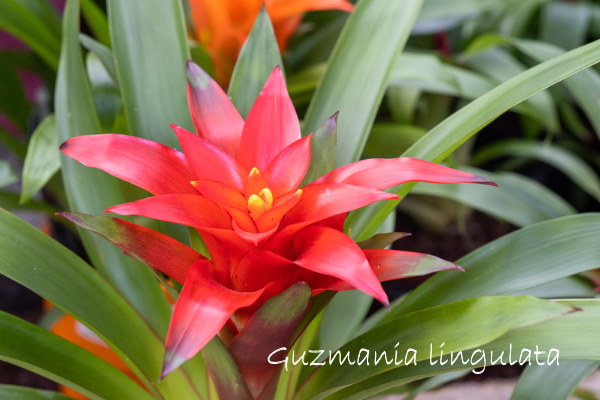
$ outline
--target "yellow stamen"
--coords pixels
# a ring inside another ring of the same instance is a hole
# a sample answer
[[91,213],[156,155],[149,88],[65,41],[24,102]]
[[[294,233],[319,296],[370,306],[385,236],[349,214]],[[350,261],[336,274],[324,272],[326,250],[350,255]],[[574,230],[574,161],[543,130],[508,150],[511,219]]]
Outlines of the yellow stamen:
[[268,208],[264,199],[253,193],[248,199],[248,214],[255,220],[261,216]]
[[261,175],[260,171],[257,167],[253,167],[250,171],[249,174],[249,178],[251,178],[255,176],[256,175]]
[[262,198],[265,202],[267,208],[271,208],[273,204],[273,196],[272,191],[268,188],[263,188],[258,194],[258,196]]

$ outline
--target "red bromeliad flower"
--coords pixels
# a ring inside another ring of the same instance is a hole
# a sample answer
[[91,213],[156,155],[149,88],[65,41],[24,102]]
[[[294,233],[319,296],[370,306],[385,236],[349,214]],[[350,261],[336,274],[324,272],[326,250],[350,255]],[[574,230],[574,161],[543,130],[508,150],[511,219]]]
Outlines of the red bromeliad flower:
[[309,167],[311,151],[311,136],[301,137],[299,122],[279,67],[274,70],[244,121],[220,87],[194,63],[188,63],[190,107],[197,135],[172,125],[183,149],[183,153],[152,141],[124,135],[109,134],[74,137],[61,146],[62,152],[89,167],[98,168],[150,192],[153,196],[134,202],[111,207],[106,211],[123,215],[139,215],[195,228],[207,245],[212,261],[180,242],[147,228],[118,219],[69,213],[63,215],[80,225],[104,236],[132,255],[185,285],[175,307],[167,338],[164,375],[192,356],[227,325],[234,336],[242,331],[261,304],[299,282],[306,282],[314,295],[327,290],[359,289],[388,306],[388,299],[379,282],[444,269],[458,269],[455,265],[426,254],[377,249],[362,249],[343,232],[344,219],[348,212],[378,201],[398,198],[380,190],[411,181],[442,183],[493,183],[481,177],[412,158],[362,160],[336,169],[303,187],[298,188]]

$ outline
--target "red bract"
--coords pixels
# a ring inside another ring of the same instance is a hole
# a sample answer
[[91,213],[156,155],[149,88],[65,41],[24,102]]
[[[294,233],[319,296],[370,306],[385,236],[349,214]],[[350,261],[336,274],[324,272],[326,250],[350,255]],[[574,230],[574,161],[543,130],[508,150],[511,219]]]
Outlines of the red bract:
[[138,215],[193,227],[200,233],[210,251],[212,263],[188,247],[155,231],[117,219],[66,213],[69,219],[104,236],[135,257],[185,285],[175,308],[168,335],[164,375],[194,355],[231,320],[239,333],[262,303],[298,282],[307,282],[314,294],[329,290],[359,289],[388,306],[388,299],[379,281],[459,267],[431,256],[391,250],[363,250],[343,232],[345,213],[378,201],[398,198],[380,190],[411,181],[493,184],[484,178],[420,160],[409,158],[363,160],[337,169],[299,189],[310,163],[311,136],[302,138],[297,115],[288,95],[281,71],[276,67],[244,122],[219,86],[195,64],[188,63],[190,107],[197,135],[173,125],[184,153],[154,142],[129,136],[112,134],[75,137],[62,145],[62,152],[88,166],[98,168],[151,192],[153,196],[134,202],[111,207],[107,211],[123,215]]

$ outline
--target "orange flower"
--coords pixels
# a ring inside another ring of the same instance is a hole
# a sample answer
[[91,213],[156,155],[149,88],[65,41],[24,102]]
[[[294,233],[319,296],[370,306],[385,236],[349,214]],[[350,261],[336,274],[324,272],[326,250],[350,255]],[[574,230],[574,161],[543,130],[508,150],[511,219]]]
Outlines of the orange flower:
[[262,5],[265,4],[273,25],[280,49],[284,50],[290,37],[300,23],[305,12],[319,10],[335,9],[351,12],[354,6],[347,0],[218,0],[189,0],[191,11],[191,16],[195,29],[196,38],[209,52],[214,62],[218,80],[224,87],[228,83],[240,49],[249,33]]

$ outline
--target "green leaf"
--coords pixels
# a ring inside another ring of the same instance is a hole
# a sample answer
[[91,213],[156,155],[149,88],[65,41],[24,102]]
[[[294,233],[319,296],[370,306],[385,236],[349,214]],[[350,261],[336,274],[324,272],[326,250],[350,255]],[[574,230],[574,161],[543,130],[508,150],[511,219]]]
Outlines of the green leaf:
[[43,120],[34,132],[29,143],[28,150],[25,160],[22,178],[22,189],[20,202],[24,203],[30,200],[39,190],[45,186],[52,177],[60,168],[60,157],[58,149],[58,144],[56,128],[56,123],[54,115],[50,115]]
[[532,365],[526,368],[519,380],[512,394],[510,400],[523,400],[530,399],[533,392],[538,398],[542,398],[546,400],[560,400],[567,399],[583,379],[599,367],[600,363],[597,361],[581,360],[575,361],[562,361],[559,365],[543,366]]
[[421,6],[423,0],[409,0],[391,5],[387,0],[360,1],[347,22],[332,54],[325,73],[310,104],[304,120],[303,131],[305,135],[315,131],[331,115],[340,110],[338,125],[339,135],[337,157],[337,166],[344,165],[357,160],[361,154],[382,98],[398,53],[402,50]]
[[[90,83],[87,79],[78,40],[79,36],[79,2],[75,0],[68,0],[64,15],[63,48],[57,81],[55,99],[57,128],[60,142],[84,134],[95,134],[101,131],[91,95]],[[160,336],[165,335],[171,311],[157,282],[151,271],[140,263],[122,255],[118,248],[91,233],[80,230],[81,236],[87,252],[96,268],[143,316]],[[100,214],[109,206],[129,201],[121,189],[121,182],[101,171],[85,167],[64,156],[62,156],[62,172],[70,210],[90,214]]]
[[40,10],[46,15],[51,15],[39,7],[44,7],[44,2],[46,11],[49,6],[48,1],[38,0],[29,0],[25,1],[13,0],[5,0],[0,3],[0,29],[8,32],[20,39],[29,46],[53,69],[57,69],[60,50],[60,31],[56,31],[48,22],[40,18]]
[[600,251],[597,241],[600,230],[600,214],[579,214],[534,224],[497,239],[461,258],[456,263],[465,269],[464,273],[438,273],[421,285],[407,296],[384,317],[383,321],[387,321],[401,314],[437,305],[483,295],[507,295],[534,287],[585,271],[597,268]]
[[582,3],[551,2],[542,9],[540,25],[540,40],[547,43],[557,46],[566,50],[570,50],[584,44],[588,30],[591,14],[588,4]]
[[486,177],[497,183],[499,187],[463,184],[457,185],[443,185],[423,183],[417,184],[412,192],[416,194],[425,194],[453,200],[487,214],[521,227],[554,218],[565,216],[576,213],[576,210],[560,197],[540,183],[521,175],[513,173],[501,173],[495,174],[485,171],[470,168],[465,170]]
[[[594,128],[597,136],[600,137],[600,106],[597,100],[597,94],[600,89],[600,75],[595,69],[587,69],[565,80],[564,83],[577,101]],[[539,62],[543,62],[555,57],[559,56],[565,52],[555,46],[545,43],[527,40],[513,40],[512,42],[517,49]]]
[[497,141],[479,150],[473,157],[471,161],[474,164],[480,164],[493,159],[507,156],[538,160],[546,163],[554,167],[562,172],[581,187],[585,191],[600,202],[600,180],[594,170],[577,156],[564,148],[555,145],[547,144],[541,144],[537,141],[520,139],[510,139],[512,140]]
[[[587,45],[564,54],[530,69],[501,84],[487,93],[456,112],[435,127],[402,155],[436,162],[442,161],[463,143],[500,115],[526,99],[546,88],[600,61],[600,41],[596,41]],[[394,209],[399,201],[389,201],[382,205],[371,206],[357,213],[351,214],[348,218],[348,223],[352,225],[354,234],[359,241],[371,236],[389,213]],[[404,186],[397,193],[402,196],[406,195],[413,185],[409,184]]]
[[[162,360],[162,347],[157,338],[139,316],[124,299],[85,262],[39,230],[4,210],[0,210],[0,222],[4,228],[0,236],[0,273],[30,289],[76,317],[109,343],[116,347],[117,351],[125,355],[149,377],[158,377]],[[123,321],[128,321],[124,326]]]
[[[508,80],[513,77],[526,70],[525,66],[519,62],[516,58],[503,48],[492,48],[485,51],[470,55],[466,60],[466,64],[483,75],[488,77],[498,84]],[[559,129],[558,117],[553,99],[549,92],[543,91],[529,98],[524,102],[516,106],[525,114],[530,116],[545,126],[548,131],[555,132]]]
[[[572,300],[557,302],[581,310],[540,323],[512,330],[505,335],[491,343],[478,347],[474,350],[463,351],[463,355],[469,365],[464,365],[460,362],[453,364],[447,361],[444,365],[440,365],[440,358],[435,358],[430,362],[425,362],[394,369],[343,389],[327,399],[341,399],[352,400],[368,398],[384,391],[415,380],[448,372],[469,369],[481,368],[485,365],[490,365],[492,357],[496,360],[502,355],[505,364],[509,362],[509,350],[513,348],[513,354],[510,360],[513,364],[517,364],[522,349],[528,349],[532,354],[531,364],[536,362],[533,352],[538,348],[547,354],[541,356],[541,362],[548,363],[547,355],[550,349],[557,349],[559,353],[559,364],[569,359],[592,360],[600,360],[600,350],[597,345],[597,333],[600,329],[600,300]],[[484,360],[480,354],[486,355]]]
[[250,400],[253,398],[236,364],[231,355],[219,337],[215,337],[205,345],[201,352],[206,364],[207,369],[214,372],[211,376],[219,394],[223,398],[227,398],[243,400]]
[[8,161],[0,160],[0,188],[10,185],[16,182],[18,178],[13,169],[11,165]]
[[176,145],[176,137],[170,131],[169,124],[176,124],[190,130],[192,126],[187,106],[186,89],[185,60],[189,57],[181,0],[107,0],[108,14],[113,48],[125,110],[131,132],[135,135],[156,141],[172,147]]
[[335,168],[336,160],[337,138],[337,112],[324,122],[313,135],[311,141],[311,158],[309,168],[302,182],[301,186],[309,184],[318,178],[326,174]]
[[[430,353],[436,358],[443,346],[444,353],[480,347],[501,337],[511,330],[561,316],[573,310],[569,306],[530,297],[480,297],[430,308],[401,316],[377,327],[356,338],[341,348],[342,355],[349,351],[355,361],[361,349],[368,349],[371,363],[353,366],[336,362],[329,363],[326,367],[319,367],[307,380],[299,392],[297,399],[319,399],[326,398],[328,394],[343,387],[394,369],[402,370],[404,366],[400,366],[383,362],[376,363],[374,357],[375,350],[380,354],[384,351],[389,352],[388,357],[393,360],[396,351],[403,361],[409,349],[413,349],[416,365],[427,363]],[[333,398],[345,398],[338,395]]]
[[[112,399],[116,400],[127,399],[152,399],[153,397],[140,386],[120,371],[103,360],[74,344],[48,332],[43,329],[4,312],[0,312],[0,359],[30,370],[72,388],[93,399]],[[48,396],[42,397],[40,392],[32,392],[38,394],[37,398],[52,398]],[[16,396],[24,396],[27,392],[16,392]],[[2,399],[13,398],[2,395]]]
[[100,60],[114,83],[118,85],[118,75],[113,55],[110,49],[101,43],[88,36],[84,34],[80,34],[80,40],[82,45],[88,50],[96,55]]
[[82,0],[81,5],[82,13],[91,31],[101,44],[108,46],[110,45],[110,38],[108,22],[106,16],[100,7],[92,0]]
[[252,29],[241,50],[233,72],[228,91],[233,103],[244,119],[247,116],[255,100],[273,69],[278,65],[283,68],[283,64],[274,31],[266,9],[263,6],[256,19]]
[[114,124],[122,109],[122,101],[120,96],[119,89],[105,67],[103,63],[95,53],[88,53],[86,59],[86,67],[91,86],[95,108],[101,124],[102,130],[110,132]]
[[7,400],[73,400],[72,398],[61,394],[57,392],[27,388],[26,387],[10,385],[0,385],[0,397]]

